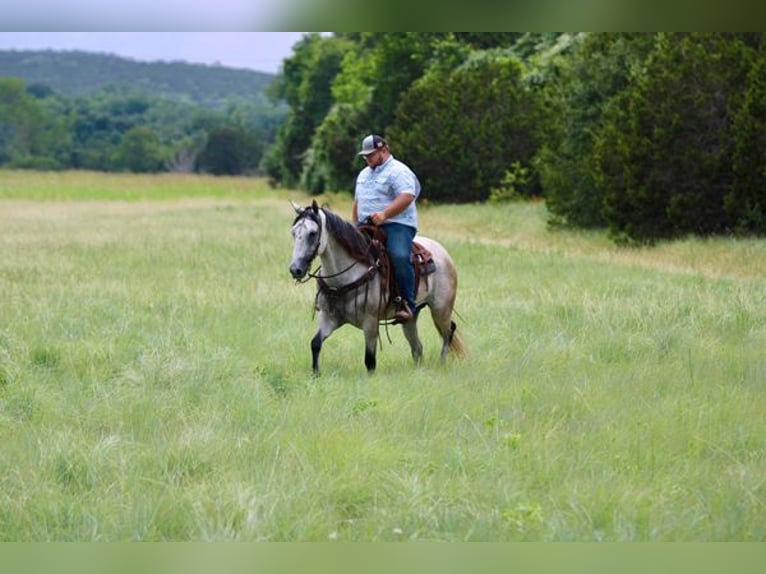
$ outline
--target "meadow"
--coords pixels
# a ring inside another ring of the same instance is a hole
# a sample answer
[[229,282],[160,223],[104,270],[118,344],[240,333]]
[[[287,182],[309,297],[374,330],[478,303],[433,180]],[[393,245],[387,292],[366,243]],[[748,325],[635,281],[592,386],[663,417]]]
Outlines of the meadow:
[[[419,319],[425,362],[416,369],[398,327],[382,333],[377,374],[368,377],[364,367],[362,333],[344,326],[323,346],[321,378],[311,377],[309,342],[314,333],[312,284],[298,285],[289,278],[291,200],[307,204],[306,194],[271,189],[260,179],[70,173],[0,173],[0,541],[763,541],[766,537],[766,287],[766,241],[757,239],[687,239],[639,249],[616,246],[602,233],[547,228],[543,203],[441,206],[421,202],[421,232],[442,242],[455,258],[460,276],[457,323],[471,354],[467,359],[438,363],[439,340],[427,316]],[[320,197],[339,214],[350,214],[349,196]]]

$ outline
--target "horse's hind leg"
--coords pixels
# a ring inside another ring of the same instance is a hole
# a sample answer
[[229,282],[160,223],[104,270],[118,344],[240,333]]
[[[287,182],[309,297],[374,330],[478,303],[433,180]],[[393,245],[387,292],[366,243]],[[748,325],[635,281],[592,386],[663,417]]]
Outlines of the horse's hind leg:
[[420,365],[422,361],[422,355],[423,349],[422,344],[419,338],[417,327],[417,322],[416,318],[403,324],[403,332],[410,345],[412,356],[416,364]]
[[456,329],[456,325],[452,319],[452,311],[451,307],[444,307],[436,309],[431,308],[431,314],[434,324],[442,339],[442,346],[439,360],[444,361],[452,343],[454,335]]

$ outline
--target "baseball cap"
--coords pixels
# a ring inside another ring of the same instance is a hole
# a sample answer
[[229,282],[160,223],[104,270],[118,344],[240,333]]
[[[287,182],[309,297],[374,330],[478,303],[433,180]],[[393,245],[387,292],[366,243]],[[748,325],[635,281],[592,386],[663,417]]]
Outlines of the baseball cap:
[[368,155],[383,147],[388,145],[382,137],[378,135],[368,135],[363,139],[362,146],[362,150],[356,155]]

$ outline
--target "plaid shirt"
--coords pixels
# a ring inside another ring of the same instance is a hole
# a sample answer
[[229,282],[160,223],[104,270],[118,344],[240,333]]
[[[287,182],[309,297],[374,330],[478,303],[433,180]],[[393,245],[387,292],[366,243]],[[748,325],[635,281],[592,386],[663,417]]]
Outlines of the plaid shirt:
[[[403,193],[413,195],[417,198],[420,193],[421,187],[419,180],[412,170],[402,162],[390,156],[383,164],[374,169],[367,166],[358,175],[355,188],[355,199],[357,203],[357,214],[359,222],[363,222],[366,218],[376,212],[383,211],[395,197]],[[414,200],[402,213],[387,220],[387,223],[397,223],[409,226],[417,229],[418,223],[417,209]]]

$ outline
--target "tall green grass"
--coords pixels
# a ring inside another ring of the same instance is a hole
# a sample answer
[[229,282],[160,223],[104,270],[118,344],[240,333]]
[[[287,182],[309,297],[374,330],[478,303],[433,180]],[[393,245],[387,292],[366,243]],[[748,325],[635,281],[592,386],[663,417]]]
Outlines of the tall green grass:
[[104,200],[113,201],[174,200],[196,198],[226,198],[279,197],[278,193],[267,185],[264,180],[238,177],[220,177],[192,174],[132,174],[106,175],[101,173],[76,171],[31,173],[23,171],[0,170],[0,199],[40,200],[69,200],[82,201]]
[[[322,378],[310,376],[313,286],[293,284],[288,275],[292,213],[286,197],[306,202],[305,196],[275,192],[257,180],[182,177],[183,184],[167,193],[168,178],[79,174],[47,175],[0,172],[0,415],[0,539],[8,541],[239,540],[491,540],[748,540],[766,539],[766,403],[762,398],[766,375],[766,293],[761,280],[763,241],[687,240],[643,250],[615,248],[600,234],[547,231],[543,205],[421,207],[422,232],[444,242],[459,267],[458,324],[471,351],[469,359],[438,364],[439,341],[429,319],[420,318],[426,365],[415,369],[402,334],[394,327],[380,349],[377,375],[365,375],[361,332],[346,326],[324,344]],[[348,197],[323,197],[340,214],[350,212]]]

